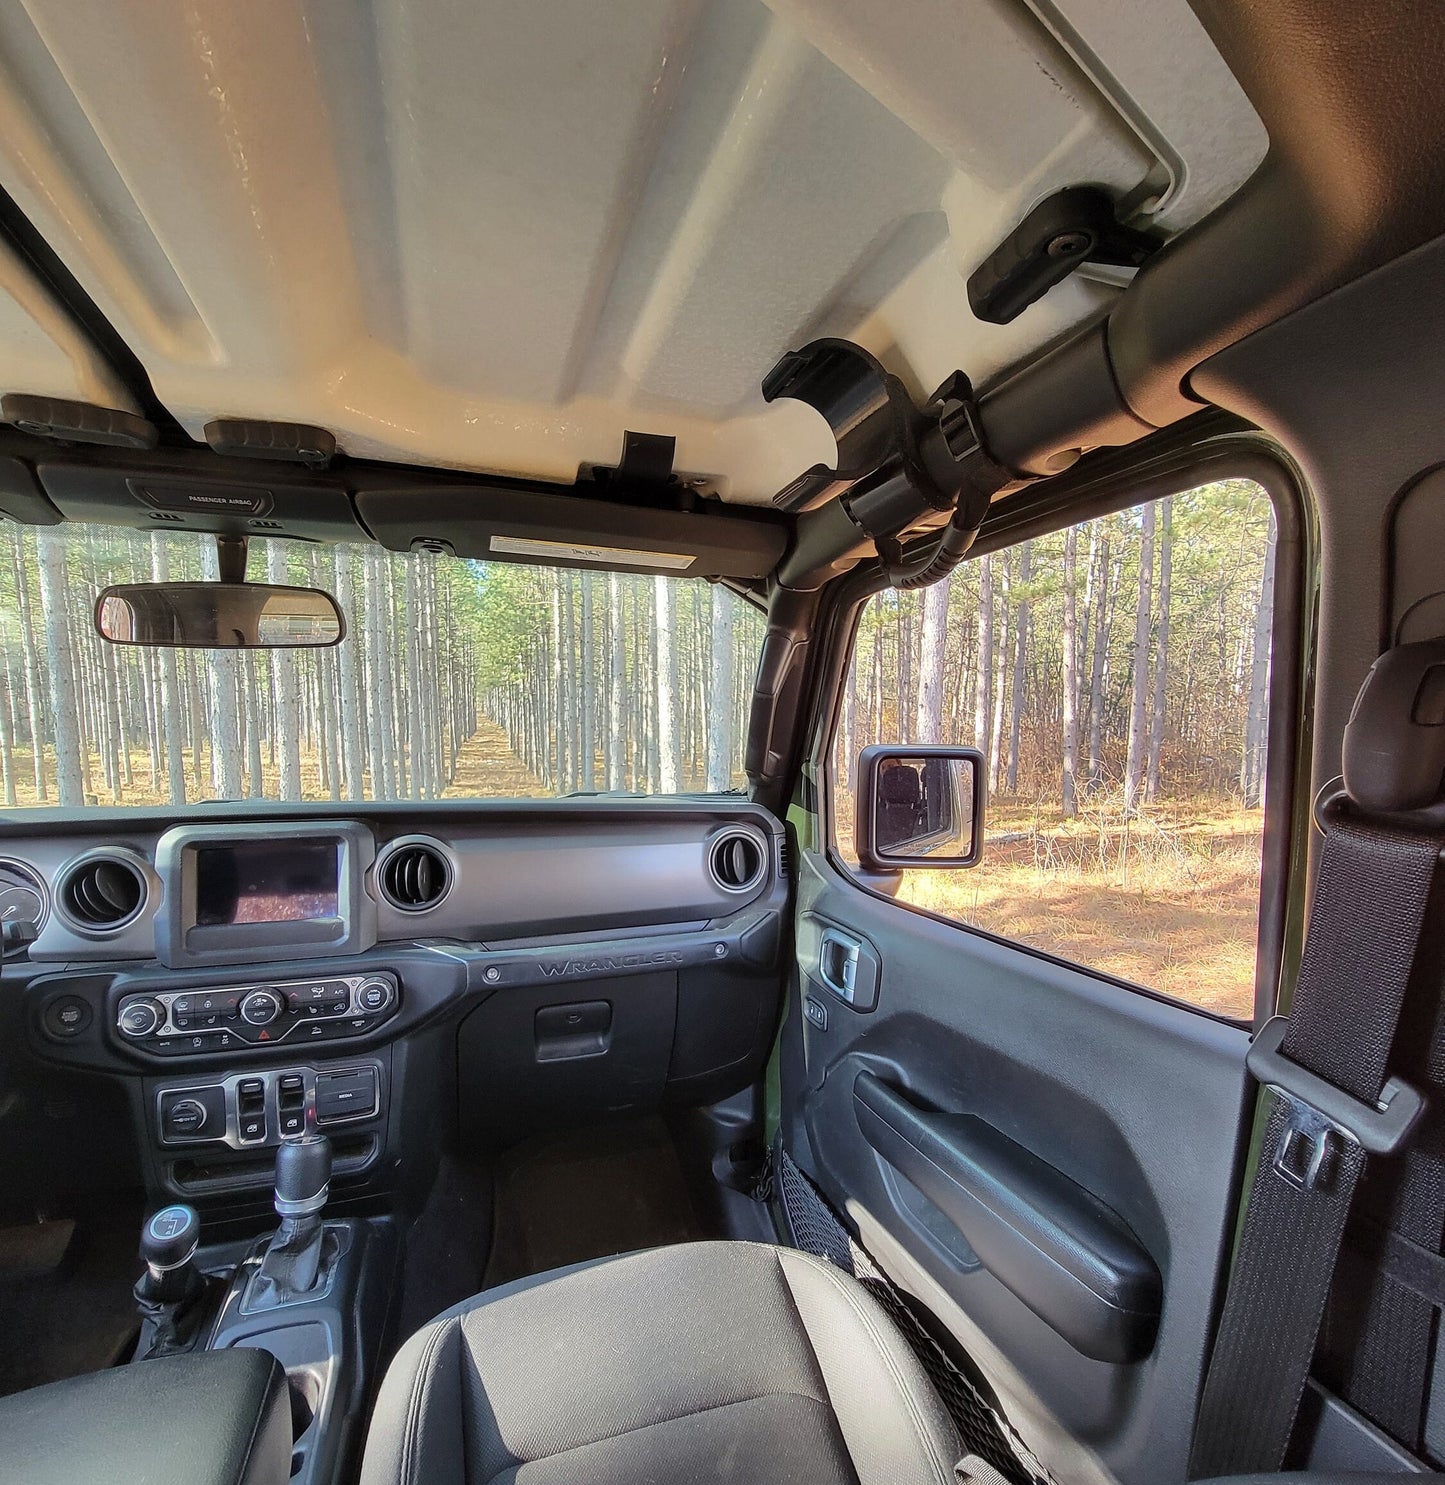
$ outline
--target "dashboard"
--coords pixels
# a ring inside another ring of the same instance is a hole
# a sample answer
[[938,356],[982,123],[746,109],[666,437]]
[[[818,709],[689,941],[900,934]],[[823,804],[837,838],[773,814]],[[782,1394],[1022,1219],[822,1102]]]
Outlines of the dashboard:
[[0,922],[30,923],[28,953],[0,970],[0,1012],[23,1041],[26,1065],[7,1075],[53,1090],[55,1072],[121,1090],[148,1188],[192,1198],[266,1183],[277,1142],[310,1126],[333,1132],[339,1178],[377,1184],[404,1165],[418,1128],[495,1145],[570,1119],[716,1100],[750,1083],[763,1064],[778,1012],[787,887],[784,832],[772,815],[736,798],[644,800],[603,797],[552,801],[189,807],[183,820],[155,811],[33,811],[0,820]]

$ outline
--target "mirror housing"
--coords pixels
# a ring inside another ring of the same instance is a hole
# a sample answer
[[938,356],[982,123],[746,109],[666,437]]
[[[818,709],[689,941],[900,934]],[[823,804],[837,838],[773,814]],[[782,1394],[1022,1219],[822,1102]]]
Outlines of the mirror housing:
[[922,745],[872,745],[859,754],[855,835],[856,851],[862,867],[873,872],[896,872],[906,869],[968,868],[979,864],[983,851],[986,760],[976,748]]
[[134,646],[227,649],[335,647],[346,633],[344,617],[334,597],[318,589],[240,582],[178,582],[116,585],[103,589],[95,603],[94,622],[99,636],[111,643]]

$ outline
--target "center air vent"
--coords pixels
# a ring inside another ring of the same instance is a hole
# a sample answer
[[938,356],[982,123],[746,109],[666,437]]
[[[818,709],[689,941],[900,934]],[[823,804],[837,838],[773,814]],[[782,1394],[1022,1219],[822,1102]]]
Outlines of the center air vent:
[[134,920],[145,904],[147,889],[145,877],[137,864],[121,856],[93,855],[81,859],[63,872],[57,897],[65,916],[77,927],[94,931],[116,931]]
[[388,904],[404,912],[423,912],[435,907],[445,898],[452,884],[452,866],[440,844],[431,840],[412,838],[397,841],[383,851],[376,868],[377,889]]
[[766,856],[762,841],[752,833],[741,829],[731,829],[719,833],[709,844],[707,860],[710,874],[717,886],[730,893],[740,894],[754,890],[761,882],[766,870]]

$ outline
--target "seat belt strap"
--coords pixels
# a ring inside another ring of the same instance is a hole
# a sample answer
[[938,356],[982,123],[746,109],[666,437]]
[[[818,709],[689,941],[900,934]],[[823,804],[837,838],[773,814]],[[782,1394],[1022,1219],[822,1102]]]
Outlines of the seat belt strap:
[[1344,806],[1329,820],[1296,994],[1289,1019],[1275,1017],[1260,1030],[1247,1058],[1252,1075],[1275,1094],[1196,1423],[1189,1473],[1193,1479],[1279,1470],[1286,1453],[1313,1356],[1356,1185],[1368,1158],[1399,1150],[1423,1106],[1418,1093],[1387,1074],[1390,1053],[1418,949],[1442,845],[1439,836],[1373,824]]

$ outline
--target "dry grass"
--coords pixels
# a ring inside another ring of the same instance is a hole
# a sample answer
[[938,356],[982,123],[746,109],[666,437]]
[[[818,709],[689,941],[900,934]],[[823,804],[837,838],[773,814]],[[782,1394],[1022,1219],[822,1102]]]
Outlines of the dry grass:
[[[984,862],[970,871],[905,872],[899,899],[1223,1015],[1246,1019],[1252,1016],[1263,814],[1223,799],[1167,801],[1128,818],[1114,798],[1088,804],[1077,820],[1065,821],[1059,808],[1023,800],[991,799]],[[840,830],[851,832],[851,817],[840,821]]]

